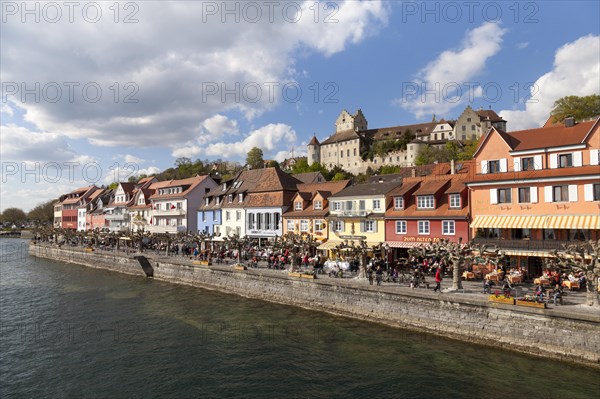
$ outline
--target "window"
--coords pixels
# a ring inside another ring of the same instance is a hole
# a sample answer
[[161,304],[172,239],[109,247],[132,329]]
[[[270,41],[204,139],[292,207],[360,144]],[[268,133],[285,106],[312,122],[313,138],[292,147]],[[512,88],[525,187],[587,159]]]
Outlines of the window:
[[531,191],[529,187],[520,187],[522,188],[518,188],[518,197],[519,203],[529,203],[531,202],[530,193]]
[[594,184],[593,187],[593,200],[596,201],[600,201],[600,184]]
[[562,186],[554,186],[552,187],[553,195],[553,202],[565,202],[569,201],[569,192],[568,187],[569,186],[566,185]]
[[535,169],[534,162],[534,158],[532,157],[528,157],[526,158],[522,158],[521,161],[521,170],[524,171],[533,170]]
[[323,221],[321,220],[316,220],[314,223],[314,229],[315,233],[321,233],[323,230]]
[[454,235],[455,233],[455,221],[453,220],[446,220],[442,221],[442,234],[445,235]]
[[233,201],[233,196],[234,195],[230,194],[228,196],[228,203],[232,203]]
[[467,122],[471,122],[472,119],[471,118],[467,118]]
[[589,230],[575,229],[570,229],[569,231],[568,229],[569,235],[569,240],[571,241],[576,240],[581,241],[585,241],[589,240]]
[[375,230],[375,221],[365,221],[364,224],[364,231],[367,232],[374,232]]
[[236,233],[239,237],[241,234],[241,227],[237,226],[236,229]]
[[381,201],[377,199],[375,200],[373,200],[373,210],[381,210]]
[[475,125],[472,124],[471,127],[471,131],[475,131],[476,129],[475,130]]
[[316,210],[321,210],[322,208],[322,201],[320,200],[315,200],[313,204],[313,208]]
[[406,234],[407,232],[407,222],[405,221],[396,221],[396,234]]
[[417,208],[420,209],[433,209],[434,207],[434,196],[432,195],[425,195],[421,196],[417,196]]
[[309,226],[308,220],[301,220],[300,225],[300,231],[305,232],[309,231],[308,230],[308,224]]
[[292,220],[287,220],[287,230],[290,231],[294,231],[294,221]]
[[511,192],[511,188],[506,188],[502,189],[498,189],[497,192],[498,199],[498,203],[512,203]]
[[418,221],[418,234],[423,235],[428,235],[430,232],[430,222],[428,221]]
[[249,214],[248,215],[248,225],[249,229],[254,229],[255,227],[255,214],[251,213]]
[[236,211],[236,221],[242,220],[241,219],[241,211]]
[[344,225],[343,221],[333,221],[332,224],[332,228],[334,232],[342,232],[344,229]]
[[500,161],[498,160],[494,160],[492,161],[488,161],[488,172],[486,173],[499,173],[500,171]]
[[403,197],[395,197],[394,200],[394,208],[397,209],[403,209],[404,207],[404,201]]
[[459,208],[461,207],[460,194],[450,194],[450,207],[453,208]]
[[243,193],[239,193],[238,196],[238,202],[241,202],[239,203],[243,202]]
[[517,228],[511,230],[511,238],[514,239],[530,239],[531,235],[530,234],[530,229],[526,228]]
[[573,165],[573,154],[562,154],[558,156],[558,166],[559,168],[572,167]]
[[355,157],[357,152],[356,148],[354,148],[353,153],[353,154]]
[[333,204],[333,210],[335,211],[339,211],[340,209],[340,202],[336,201],[334,201]]
[[298,210],[302,210],[302,202],[300,201],[296,201],[295,204],[295,208],[293,209]]
[[[225,220],[228,221],[230,220],[230,211],[226,211],[225,216]],[[215,213],[216,215],[216,212]]]
[[543,229],[543,239],[546,240],[556,240],[556,233],[554,229]]

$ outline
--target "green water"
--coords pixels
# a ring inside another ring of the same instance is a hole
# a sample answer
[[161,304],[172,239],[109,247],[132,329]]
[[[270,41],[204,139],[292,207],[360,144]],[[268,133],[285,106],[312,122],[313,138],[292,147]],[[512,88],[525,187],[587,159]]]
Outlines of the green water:
[[2,326],[0,344],[0,398],[40,397],[139,398],[160,397],[187,398],[469,398],[493,397],[542,398],[597,398],[600,391],[600,373],[592,369],[452,341],[430,336],[259,301],[30,257],[16,245],[25,241],[0,240],[0,317]]

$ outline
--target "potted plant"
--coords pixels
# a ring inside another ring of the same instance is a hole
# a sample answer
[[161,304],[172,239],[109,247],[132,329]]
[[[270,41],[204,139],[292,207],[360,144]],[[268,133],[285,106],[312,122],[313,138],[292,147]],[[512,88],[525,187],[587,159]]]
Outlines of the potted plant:
[[491,295],[489,295],[488,300],[492,302],[508,304],[513,305],[515,304],[515,299],[510,296],[510,293],[506,293],[500,294],[499,291],[495,291],[495,293]]
[[547,305],[539,296],[531,295],[525,295],[524,297],[516,299],[516,305],[523,306],[539,308],[546,309]]

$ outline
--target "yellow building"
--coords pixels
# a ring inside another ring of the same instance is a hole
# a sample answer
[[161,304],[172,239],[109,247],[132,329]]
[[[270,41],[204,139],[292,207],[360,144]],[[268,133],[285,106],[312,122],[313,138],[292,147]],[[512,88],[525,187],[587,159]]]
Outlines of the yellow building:
[[327,218],[329,237],[328,241],[318,248],[324,250],[330,250],[343,243],[351,245],[352,241],[357,244],[364,239],[369,247],[380,245],[385,242],[385,211],[389,207],[391,199],[386,199],[386,195],[394,189],[401,185],[401,179],[399,175],[388,175],[372,178],[370,182],[349,187],[331,196],[329,214]]

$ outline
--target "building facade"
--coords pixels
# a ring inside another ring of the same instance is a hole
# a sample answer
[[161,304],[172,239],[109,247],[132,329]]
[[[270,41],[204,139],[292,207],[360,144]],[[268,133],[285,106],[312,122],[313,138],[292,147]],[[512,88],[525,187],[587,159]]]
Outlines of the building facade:
[[522,270],[530,276],[540,275],[544,261],[553,249],[561,249],[562,245],[600,238],[600,168],[599,164],[600,138],[599,119],[576,123],[571,119],[563,123],[537,129],[532,129],[507,133],[495,128],[490,129],[475,154],[476,172],[468,184],[471,193],[472,233],[476,242],[499,245],[510,256],[511,266]]

